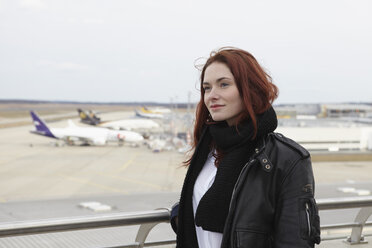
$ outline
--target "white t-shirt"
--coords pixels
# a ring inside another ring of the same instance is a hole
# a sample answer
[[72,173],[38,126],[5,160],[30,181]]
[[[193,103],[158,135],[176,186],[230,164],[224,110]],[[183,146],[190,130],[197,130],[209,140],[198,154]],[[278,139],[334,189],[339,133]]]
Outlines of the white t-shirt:
[[[196,210],[198,205],[200,201],[203,196],[211,186],[213,184],[217,171],[215,164],[214,166],[215,159],[211,152],[208,156],[207,160],[202,169],[195,183],[194,188],[192,200],[193,206],[194,217],[195,219]],[[198,240],[199,248],[217,248],[221,246],[222,238],[222,233],[212,232],[204,230],[202,228],[195,225],[197,240]]]

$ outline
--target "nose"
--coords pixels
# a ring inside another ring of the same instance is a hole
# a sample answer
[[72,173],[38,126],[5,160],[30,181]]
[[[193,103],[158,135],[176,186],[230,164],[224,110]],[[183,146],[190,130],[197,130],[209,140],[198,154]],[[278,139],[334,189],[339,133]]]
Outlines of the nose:
[[216,87],[212,87],[210,91],[208,92],[207,96],[207,100],[214,101],[212,100],[217,100],[219,97],[219,93],[217,88]]

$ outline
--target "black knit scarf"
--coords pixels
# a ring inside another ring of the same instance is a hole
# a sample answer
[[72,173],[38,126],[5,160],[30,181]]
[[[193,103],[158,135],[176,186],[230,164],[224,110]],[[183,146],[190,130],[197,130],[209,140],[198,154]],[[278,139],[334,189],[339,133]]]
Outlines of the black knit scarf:
[[[186,176],[181,194],[178,219],[177,248],[186,247],[193,248],[198,247],[195,229],[195,225],[200,226],[205,230],[222,233],[224,228],[225,222],[228,212],[233,189],[241,170],[249,158],[253,153],[258,141],[269,133],[275,130],[277,126],[277,120],[275,112],[272,107],[262,114],[257,115],[257,133],[256,138],[252,140],[253,134],[253,123],[250,121],[243,122],[237,126],[228,126],[226,122],[221,122],[208,126],[203,132],[202,136],[196,148],[189,167]],[[212,185],[201,199],[197,208],[195,218],[193,213],[192,198],[195,181],[203,167],[210,152],[210,145],[213,141],[217,148],[223,152],[223,156],[218,166],[216,176]]]

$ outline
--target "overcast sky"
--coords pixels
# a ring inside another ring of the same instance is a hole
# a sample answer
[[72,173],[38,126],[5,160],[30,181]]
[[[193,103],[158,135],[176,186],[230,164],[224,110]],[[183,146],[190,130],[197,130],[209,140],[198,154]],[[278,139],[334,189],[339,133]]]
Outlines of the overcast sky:
[[310,1],[288,0],[221,1],[217,0],[180,1],[174,0],[85,0],[0,0],[0,99],[28,99],[112,102],[145,101],[168,102],[172,101],[186,102],[190,91],[192,102],[199,99],[198,82],[199,73],[193,64],[203,62],[197,58],[208,56],[211,51],[223,46],[235,46],[251,52],[271,75],[281,91],[276,103],[303,103],[359,101],[372,102],[372,0],[314,0]]

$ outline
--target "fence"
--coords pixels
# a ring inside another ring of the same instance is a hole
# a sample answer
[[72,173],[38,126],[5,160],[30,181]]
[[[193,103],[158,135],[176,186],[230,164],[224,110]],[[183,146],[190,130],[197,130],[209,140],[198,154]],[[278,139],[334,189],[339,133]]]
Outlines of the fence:
[[[125,248],[134,247],[139,248],[149,246],[154,246],[175,244],[175,240],[168,240],[157,242],[149,242],[145,243],[146,238],[153,227],[160,223],[169,222],[170,213],[170,209],[165,208],[151,211],[128,213],[113,213],[100,215],[75,217],[29,221],[4,223],[0,224],[0,238],[21,235],[40,234],[54,232],[58,232],[110,227],[126,226],[135,225],[140,225],[134,243],[110,248]],[[345,209],[354,208],[361,208],[353,222],[347,223],[328,225],[322,225],[321,230],[327,230],[345,228],[351,228],[351,232],[350,236],[337,237],[337,239],[342,238],[346,238],[345,242],[352,244],[361,244],[366,242],[362,235],[364,226],[372,225],[372,222],[367,222],[368,218],[372,215],[372,196],[366,197],[339,198],[323,199],[318,199],[317,202],[320,211],[327,210]],[[335,239],[333,238],[322,237],[322,240]]]

